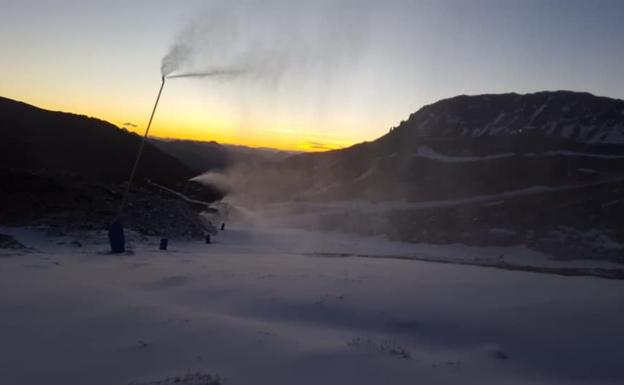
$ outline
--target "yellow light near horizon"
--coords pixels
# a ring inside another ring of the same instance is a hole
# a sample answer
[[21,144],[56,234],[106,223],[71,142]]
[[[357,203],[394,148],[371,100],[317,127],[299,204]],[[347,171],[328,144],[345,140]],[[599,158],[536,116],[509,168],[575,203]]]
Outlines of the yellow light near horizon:
[[[205,141],[214,141],[225,144],[244,145],[252,147],[267,147],[290,151],[316,152],[347,147],[359,141],[339,134],[315,131],[313,127],[307,127],[303,119],[271,115],[239,117],[234,110],[222,112],[218,106],[208,106],[213,108],[207,108],[196,104],[180,101],[168,100],[159,107],[149,136],[156,137]],[[143,136],[148,117],[150,97],[143,100],[130,99],[118,94],[106,97],[94,96],[80,98],[69,96],[61,98],[47,92],[38,92],[27,95],[10,95],[14,98],[47,110],[68,112],[88,116],[107,121],[117,126]],[[292,125],[299,126],[295,130]]]
[[[224,144],[243,145],[253,147],[266,147],[289,151],[315,152],[339,149],[353,145],[356,141],[318,133],[311,135],[304,130],[299,131],[293,130],[286,132],[279,130],[268,129],[261,126],[252,126],[240,127],[227,120],[196,119],[192,120],[169,118],[163,119],[152,127],[150,135],[163,138],[205,141],[214,141]],[[144,133],[144,127],[140,126],[131,130],[140,134]]]

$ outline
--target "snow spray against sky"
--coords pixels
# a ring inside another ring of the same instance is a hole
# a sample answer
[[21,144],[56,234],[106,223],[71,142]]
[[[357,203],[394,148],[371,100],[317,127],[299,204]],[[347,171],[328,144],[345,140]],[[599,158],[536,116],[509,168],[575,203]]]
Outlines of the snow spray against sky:
[[322,1],[311,4],[295,1],[271,0],[259,2],[230,0],[226,1],[214,1],[203,11],[197,12],[178,34],[168,53],[164,56],[161,66],[162,76],[169,77],[231,77],[246,75],[255,79],[270,82],[279,80],[286,75],[302,81],[316,78],[320,75],[326,77],[328,72],[339,73],[355,63],[366,33],[367,17],[362,11],[354,12],[355,6],[345,2]]

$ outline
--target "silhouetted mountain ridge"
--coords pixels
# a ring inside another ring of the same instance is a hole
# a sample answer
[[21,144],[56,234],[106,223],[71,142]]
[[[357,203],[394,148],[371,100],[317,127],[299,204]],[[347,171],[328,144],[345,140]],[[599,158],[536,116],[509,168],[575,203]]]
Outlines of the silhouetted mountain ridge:
[[150,138],[150,142],[163,151],[171,155],[193,169],[204,171],[222,170],[233,165],[243,163],[260,163],[266,161],[279,161],[294,153],[275,149],[250,147],[239,145],[220,144],[214,141],[205,141],[172,139]]
[[[129,132],[104,121],[86,116],[45,110],[20,102],[0,97],[0,167],[26,169],[26,170],[76,174],[89,179],[102,182],[120,183],[127,180],[141,139],[138,135]],[[199,173],[147,142],[137,174],[137,181],[147,178],[161,183],[172,185],[188,179]]]

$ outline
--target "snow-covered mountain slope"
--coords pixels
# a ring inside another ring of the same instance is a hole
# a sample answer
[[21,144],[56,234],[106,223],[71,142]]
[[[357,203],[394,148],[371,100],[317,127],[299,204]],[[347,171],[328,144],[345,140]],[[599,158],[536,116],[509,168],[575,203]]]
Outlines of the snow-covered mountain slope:
[[412,135],[431,137],[450,137],[454,136],[471,137],[538,134],[554,138],[566,139],[581,143],[602,144],[624,144],[624,101],[582,93],[567,91],[556,91],[521,95],[513,93],[472,96],[460,96],[443,100],[427,106],[410,116],[408,120],[400,125],[397,130],[410,130]]

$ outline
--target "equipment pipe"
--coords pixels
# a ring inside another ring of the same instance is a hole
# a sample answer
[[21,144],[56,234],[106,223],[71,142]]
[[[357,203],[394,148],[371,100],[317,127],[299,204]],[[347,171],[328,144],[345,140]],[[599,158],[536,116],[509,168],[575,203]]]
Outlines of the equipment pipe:
[[138,166],[149,132],[152,123],[165,83],[165,78],[163,75],[161,85],[152,111],[150,116],[146,130],[140,144],[129,178],[117,215],[117,219],[121,218],[130,190],[132,184],[137,170]]

